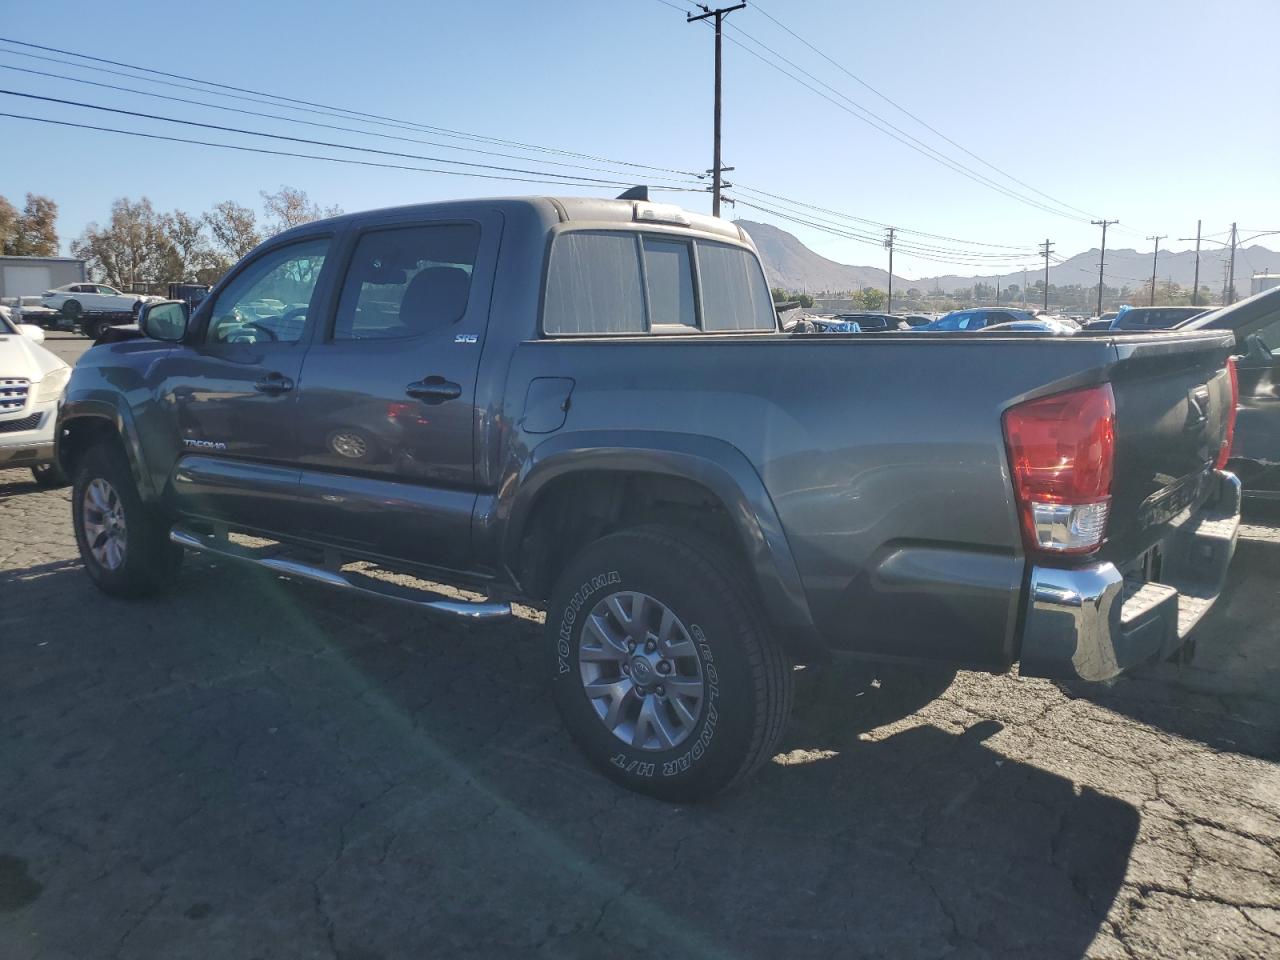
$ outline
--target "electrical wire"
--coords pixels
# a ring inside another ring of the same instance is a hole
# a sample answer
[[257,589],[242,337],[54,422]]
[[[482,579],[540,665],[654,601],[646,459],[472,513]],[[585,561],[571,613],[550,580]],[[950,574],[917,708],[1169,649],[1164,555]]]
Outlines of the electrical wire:
[[869,91],[957,149],[1008,179],[1064,208],[1092,217],[1087,211],[1058,199],[1011,174],[965,147],[858,76],[772,15],[754,0],[750,8],[761,14],[813,52]]
[[[144,80],[227,97],[329,116],[344,115],[344,119],[353,119],[377,125],[420,130],[446,136],[491,143],[526,150],[542,152],[631,168],[678,174],[697,178],[704,177],[701,173],[603,157],[557,148],[492,137],[304,100],[169,72],[152,69],[45,45],[0,36],[0,42],[127,69],[135,73],[128,73],[64,61],[53,61],[86,69],[91,69],[137,80]],[[218,89],[210,90],[174,82],[180,79]],[[135,74],[144,73],[169,79],[165,81],[155,81]],[[10,50],[5,52],[34,57],[38,56]]]
[[[278,150],[244,145],[177,137],[8,112],[0,112],[0,117],[25,120],[71,128],[113,133],[160,141],[197,145],[258,154],[315,160],[367,167],[449,175],[499,181],[578,186],[596,188],[607,186],[614,188],[626,188],[633,185],[626,181],[610,182],[599,181],[572,183],[542,179],[423,167]],[[667,192],[704,192],[693,188],[656,187],[653,189]]]
[[[8,64],[0,63],[0,68],[32,75],[40,76],[180,103],[315,127],[392,140],[419,144],[451,150],[463,151],[502,158],[597,172],[610,173],[621,176],[621,172],[604,167],[578,164],[560,160],[546,160],[472,147],[343,126],[279,114],[274,114],[135,88]],[[668,176],[660,176],[655,179],[671,182],[689,182],[687,178],[681,180]],[[6,54],[14,51],[0,50]]]
[[544,182],[555,182],[561,179],[572,180],[579,183],[616,185],[616,181],[570,174],[565,174],[429,156],[310,139],[184,119],[29,93],[0,88],[0,94],[145,119],[161,121],[210,130],[260,137],[312,146],[350,150],[378,155],[481,169],[545,177]]

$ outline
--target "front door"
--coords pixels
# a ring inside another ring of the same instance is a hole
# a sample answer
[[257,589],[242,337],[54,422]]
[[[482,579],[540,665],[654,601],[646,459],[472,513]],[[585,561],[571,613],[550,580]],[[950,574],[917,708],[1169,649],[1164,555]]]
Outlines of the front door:
[[501,219],[494,214],[478,220],[369,222],[351,239],[352,254],[342,282],[332,325],[308,352],[302,372],[297,434],[303,501],[314,536],[367,554],[450,569],[470,568],[470,521],[476,498],[474,451],[477,370],[483,346]]
[[295,418],[300,375],[327,278],[326,259],[333,239],[325,235],[272,248],[245,264],[196,318],[192,342],[173,352],[163,363],[164,396],[181,452],[170,487],[175,508],[185,514],[263,530],[289,533],[297,518],[291,511],[297,488]]

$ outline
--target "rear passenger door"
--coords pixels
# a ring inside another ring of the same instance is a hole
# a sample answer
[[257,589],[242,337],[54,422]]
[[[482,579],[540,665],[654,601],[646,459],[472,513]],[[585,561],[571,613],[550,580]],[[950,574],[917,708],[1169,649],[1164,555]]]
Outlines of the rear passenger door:
[[407,220],[369,221],[354,231],[332,321],[307,354],[302,371],[297,434],[302,499],[310,536],[364,553],[464,570],[470,562],[470,520],[476,496],[474,442],[477,408],[477,369],[484,344],[492,283],[502,222],[498,213],[484,213],[472,219],[440,221]]

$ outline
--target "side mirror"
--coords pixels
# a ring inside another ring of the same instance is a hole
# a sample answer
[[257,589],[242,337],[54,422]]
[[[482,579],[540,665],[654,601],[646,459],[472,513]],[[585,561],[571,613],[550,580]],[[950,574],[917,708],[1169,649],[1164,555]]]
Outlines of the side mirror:
[[149,338],[167,342],[179,342],[184,338],[189,320],[189,307],[185,301],[161,301],[144,304],[139,311],[138,323],[141,330]]
[[41,327],[31,324],[18,324],[17,327],[21,335],[36,342],[41,343],[45,341],[45,332]]

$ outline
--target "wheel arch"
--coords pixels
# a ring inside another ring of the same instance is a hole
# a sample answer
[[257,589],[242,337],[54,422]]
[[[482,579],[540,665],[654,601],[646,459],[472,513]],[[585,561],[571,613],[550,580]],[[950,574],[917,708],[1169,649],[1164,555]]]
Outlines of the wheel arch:
[[144,501],[153,501],[157,495],[149,473],[146,469],[137,429],[130,412],[111,402],[99,399],[76,399],[65,401],[59,411],[57,427],[55,431],[55,458],[68,477],[73,477],[78,463],[90,446],[104,439],[114,439],[120,444],[125,453],[140,496]]
[[[624,502],[638,492],[672,498],[664,503],[685,508],[692,523],[701,520],[706,532],[731,532],[733,540],[728,544],[747,566],[772,625],[795,647],[818,646],[799,572],[773,502],[755,468],[740,450],[721,440],[695,435],[639,431],[601,431],[555,435],[531,450],[508,486],[514,491],[498,509],[505,515],[502,555],[508,574],[529,595],[541,595],[568,557],[530,556],[530,535],[562,518],[570,522],[553,530],[558,540],[564,532],[568,546],[576,546],[572,524],[581,515],[600,522],[593,528],[589,522],[585,533],[598,535],[655,518],[640,504]],[[569,515],[547,516],[558,498]],[[556,570],[539,570],[539,559],[551,559]]]

